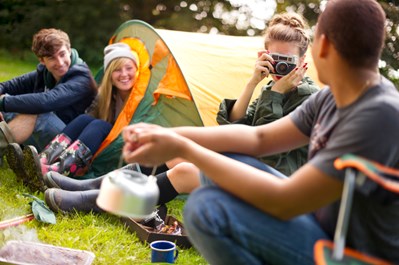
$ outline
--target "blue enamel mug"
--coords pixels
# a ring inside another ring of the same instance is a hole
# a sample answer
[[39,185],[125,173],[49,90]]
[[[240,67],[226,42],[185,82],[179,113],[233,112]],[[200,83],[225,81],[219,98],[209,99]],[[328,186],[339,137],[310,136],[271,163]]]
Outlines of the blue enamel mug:
[[176,247],[176,244],[172,242],[164,240],[160,240],[158,241],[154,241],[150,243],[151,253],[151,261],[152,263],[163,262],[170,263],[174,263],[178,256],[178,251]]

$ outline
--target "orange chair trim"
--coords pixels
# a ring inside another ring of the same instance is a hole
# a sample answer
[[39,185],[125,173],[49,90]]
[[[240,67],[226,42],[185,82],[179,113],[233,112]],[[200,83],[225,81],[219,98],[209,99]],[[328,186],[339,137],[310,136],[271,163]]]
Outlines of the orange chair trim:
[[387,167],[381,164],[354,155],[348,154],[336,159],[334,162],[335,167],[340,170],[347,168],[353,168],[358,170],[365,174],[368,177],[386,189],[390,191],[395,193],[399,193],[399,183],[392,180],[388,179],[382,177],[377,173],[375,171],[391,175],[399,178],[399,170]]
[[[373,257],[362,253],[356,250],[349,248],[345,248],[344,251],[344,256],[350,257],[370,264],[377,265],[393,265],[393,264],[378,258]],[[333,250],[334,246],[334,242],[327,240],[318,240],[315,244],[314,249],[314,253],[315,261],[317,265],[328,265],[328,264],[324,258],[324,248],[326,247],[332,250]]]

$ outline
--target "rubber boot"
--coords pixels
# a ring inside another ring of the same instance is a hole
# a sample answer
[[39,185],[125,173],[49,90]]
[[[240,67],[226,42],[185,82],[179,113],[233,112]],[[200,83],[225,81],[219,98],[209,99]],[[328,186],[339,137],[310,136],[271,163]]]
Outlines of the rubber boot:
[[47,165],[55,163],[56,161],[59,157],[67,148],[71,143],[71,139],[66,135],[62,133],[56,136],[45,148],[39,155],[40,163],[43,164],[47,164]]
[[96,189],[100,189],[101,183],[103,179],[106,175],[97,178],[80,180],[68,177],[57,172],[53,171],[48,171],[43,177],[43,182],[47,188],[57,188],[70,191],[82,191]]
[[46,174],[47,172],[51,171],[55,171],[60,173],[63,175],[70,177],[77,177],[83,175],[86,171],[92,157],[92,154],[90,150],[84,143],[79,140],[74,141],[59,157],[59,161],[51,165],[46,165],[42,164],[41,166],[42,176]]
[[16,142],[6,122],[5,121],[1,121],[0,124],[0,166],[3,166],[3,157],[6,151],[8,144]]
[[8,164],[10,168],[15,174],[18,180],[22,181],[22,183],[26,186],[31,187],[30,178],[26,172],[25,171],[23,165],[23,152],[19,144],[17,143],[11,143],[7,146],[6,151],[6,157]]
[[[100,189],[101,183],[103,179],[107,176],[107,174],[93,179],[88,179],[80,180],[71,178],[54,171],[48,171],[43,177],[43,182],[47,188],[57,188],[65,190],[74,191],[81,191],[93,189]],[[137,166],[134,164],[129,164],[121,168],[121,169],[137,171]]]
[[93,211],[99,213],[104,211],[97,206],[96,201],[99,194],[99,189],[83,191],[68,191],[60,189],[54,188],[50,188],[45,191],[45,201],[51,210],[55,212],[67,213],[76,211],[87,212]]

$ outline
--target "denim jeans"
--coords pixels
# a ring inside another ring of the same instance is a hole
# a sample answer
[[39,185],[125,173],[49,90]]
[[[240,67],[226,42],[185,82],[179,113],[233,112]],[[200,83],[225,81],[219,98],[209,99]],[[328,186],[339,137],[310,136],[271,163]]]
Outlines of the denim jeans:
[[[185,227],[191,242],[210,264],[246,264],[287,264],[291,265],[314,264],[313,253],[313,246],[317,240],[328,237],[311,214],[302,215],[287,221],[277,219],[257,209],[218,187],[214,185],[205,185],[190,194],[184,210]],[[262,169],[270,170],[270,168],[257,160],[247,156],[233,155],[232,158],[240,160]]]
[[[58,134],[63,130],[66,125],[53,111],[48,113],[38,114],[35,126],[32,135],[23,143],[26,145],[32,145],[36,147],[39,152],[44,149],[47,144]],[[5,121],[8,122],[15,118],[18,114],[14,113],[3,113]]]

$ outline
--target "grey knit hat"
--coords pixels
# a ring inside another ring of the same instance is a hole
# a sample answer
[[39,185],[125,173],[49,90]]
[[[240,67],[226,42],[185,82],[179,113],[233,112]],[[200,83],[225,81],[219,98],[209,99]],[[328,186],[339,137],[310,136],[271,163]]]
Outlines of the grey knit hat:
[[111,62],[114,59],[123,57],[132,59],[136,66],[137,66],[137,58],[133,52],[131,50],[129,45],[124,43],[119,42],[119,43],[110,44],[104,48],[104,72],[108,66]]

